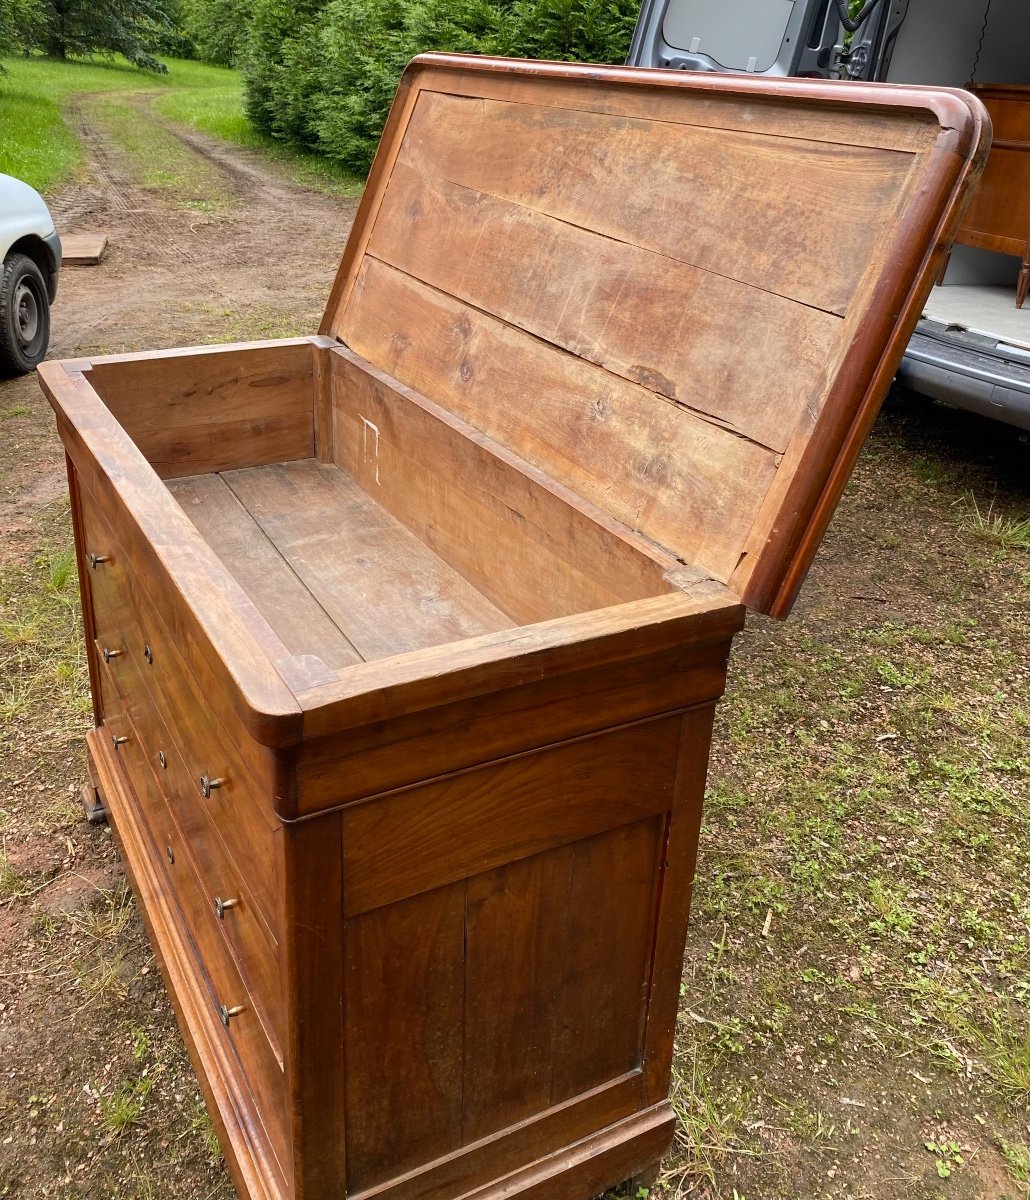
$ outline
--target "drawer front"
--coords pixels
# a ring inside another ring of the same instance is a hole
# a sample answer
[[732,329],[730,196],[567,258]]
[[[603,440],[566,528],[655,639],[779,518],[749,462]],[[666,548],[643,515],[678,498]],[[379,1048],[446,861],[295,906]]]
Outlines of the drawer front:
[[[93,637],[97,644],[98,658],[112,666],[117,659],[127,657],[134,643],[135,616],[131,603],[127,571],[122,556],[114,547],[114,539],[97,528],[101,523],[94,513],[87,493],[80,489],[84,542],[85,574],[89,581],[93,615]],[[105,690],[104,702],[108,700]]]
[[210,910],[186,855],[180,857],[174,841],[172,846],[175,862],[166,868],[174,881],[176,895],[207,976],[212,1018],[220,1022],[223,1034],[233,1045],[255,1097],[255,1110],[261,1120],[284,1177],[288,1177],[289,1163],[287,1148],[287,1095],[283,1070],[265,1034],[251,997],[222,941],[209,920]]
[[249,1091],[255,1096],[254,1111],[259,1115],[268,1140],[285,1178],[287,1165],[286,1090],[282,1066],[266,1035],[256,1005],[212,919],[212,915],[186,843],[168,807],[127,716],[114,705],[101,733],[118,740],[117,752],[152,840],[154,856],[159,860],[202,969],[196,973],[198,989],[202,988],[211,1023],[233,1047]]
[[[269,930],[278,935],[278,848],[279,822],[249,773],[240,754],[216,718],[195,679],[179,655],[168,632],[131,576],[131,567],[108,525],[97,513],[87,492],[82,493],[82,514],[96,638],[116,680],[122,680],[122,696],[131,695],[140,680],[153,710],[160,715],[169,737],[182,758],[196,802],[204,804],[240,875],[245,878]],[[204,778],[213,785],[205,797]]]
[[146,760],[157,779],[178,832],[188,847],[193,866],[208,901],[207,921],[213,922],[227,942],[254,998],[263,1027],[280,1058],[283,1039],[283,1004],[277,941],[266,925],[249,888],[227,852],[164,725],[153,706],[134,659],[127,657],[103,668],[107,690],[119,698],[131,722],[136,752]]

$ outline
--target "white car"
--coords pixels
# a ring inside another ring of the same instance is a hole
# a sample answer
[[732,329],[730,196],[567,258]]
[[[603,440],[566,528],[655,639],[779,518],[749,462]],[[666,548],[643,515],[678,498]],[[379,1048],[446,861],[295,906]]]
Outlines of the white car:
[[49,344],[50,324],[49,308],[56,295],[61,261],[61,244],[45,202],[33,188],[11,176],[0,174],[0,258],[3,264],[0,276],[0,374],[22,374],[32,371],[45,356]]

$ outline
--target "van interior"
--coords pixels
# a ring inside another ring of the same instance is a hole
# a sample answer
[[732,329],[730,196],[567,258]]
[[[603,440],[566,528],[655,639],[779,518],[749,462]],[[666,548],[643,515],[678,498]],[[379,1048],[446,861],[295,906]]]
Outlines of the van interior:
[[[847,0],[644,0],[628,59],[629,64],[690,70],[743,72],[955,86],[1021,85],[1030,89],[1030,5],[1027,0],[868,0],[846,31]],[[1016,295],[1021,256],[962,243],[960,233],[939,286],[934,287],[898,375],[906,384],[933,397],[1030,429],[1030,300],[1017,309]],[[1030,90],[1025,93],[1026,128],[1003,128],[996,117],[993,155],[1007,155],[1030,180]],[[1030,241],[1030,186],[1019,186],[1013,202]]]

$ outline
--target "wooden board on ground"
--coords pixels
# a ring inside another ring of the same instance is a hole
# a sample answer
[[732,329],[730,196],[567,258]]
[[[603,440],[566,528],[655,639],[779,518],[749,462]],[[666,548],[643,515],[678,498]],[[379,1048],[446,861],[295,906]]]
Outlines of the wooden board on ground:
[[99,264],[105,253],[108,245],[108,235],[101,233],[61,234],[62,254],[62,266],[86,266]]

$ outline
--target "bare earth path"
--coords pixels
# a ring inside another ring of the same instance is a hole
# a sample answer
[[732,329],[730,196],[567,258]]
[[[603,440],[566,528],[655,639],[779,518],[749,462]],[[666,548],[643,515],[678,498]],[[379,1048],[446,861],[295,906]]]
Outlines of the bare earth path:
[[[110,834],[87,828],[71,794],[82,779],[82,699],[59,689],[53,703],[31,694],[20,704],[16,678],[0,722],[0,1197],[231,1197],[234,1193],[219,1156],[152,957],[122,881]],[[66,189],[50,207],[61,232],[104,230],[111,246],[100,267],[65,269],[52,315],[52,358],[314,332],[353,215],[354,201],[331,199],[291,183],[258,154],[224,145],[193,132],[181,137],[200,169],[215,174],[221,199],[212,211],[194,211],[138,184],[132,165],[83,103],[70,114],[87,146],[89,181]],[[35,589],[41,572],[60,609],[75,588],[65,581],[70,534],[63,455],[50,412],[33,377],[0,383],[0,627],[16,650],[0,663],[0,677],[25,666],[67,671],[81,690],[81,663],[68,648],[74,613],[57,632],[35,624]],[[140,120],[155,121],[143,97],[139,98]]]
[[[752,621],[737,645],[717,731],[684,975],[674,1092],[682,1128],[654,1200],[994,1200],[1030,1198],[1030,443],[1009,427],[902,398],[885,407],[790,622]],[[228,1200],[234,1196],[108,831],[87,828],[75,797],[84,776],[82,733],[89,719],[62,451],[36,380],[0,381],[0,1196]],[[66,270],[53,314],[54,357],[303,334],[315,330],[355,206],[294,186],[260,157],[157,121],[143,93],[128,101],[164,157],[193,180],[188,188],[142,184],[147,165],[124,155],[115,112],[103,97],[83,97],[71,115],[87,147],[91,174],[52,206],[64,231],[106,230],[112,247],[101,267]]]
[[[232,201],[211,215],[162,202],[160,196],[135,184],[120,151],[79,107],[72,114],[87,148],[91,181],[67,189],[51,206],[56,225],[62,232],[102,230],[110,235],[110,249],[100,267],[66,269],[52,315],[51,358],[105,353],[314,331],[353,215],[354,202],[330,199],[297,186],[276,173],[258,153],[220,143],[197,132],[178,134],[190,151],[215,168]],[[16,430],[19,438],[39,439],[39,458],[20,452],[13,462],[0,458],[0,532],[27,504],[60,494],[63,485],[46,414],[40,427]],[[4,386],[4,406],[27,404],[36,415],[38,390],[32,378]],[[29,495],[21,495],[25,476],[33,480]],[[141,103],[140,120],[155,120]]]

